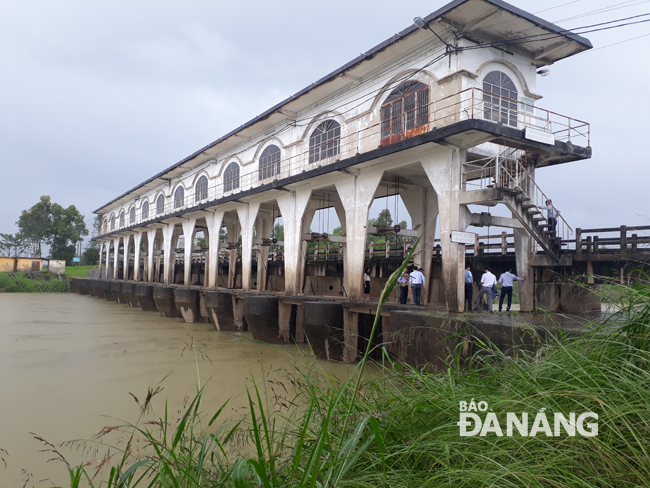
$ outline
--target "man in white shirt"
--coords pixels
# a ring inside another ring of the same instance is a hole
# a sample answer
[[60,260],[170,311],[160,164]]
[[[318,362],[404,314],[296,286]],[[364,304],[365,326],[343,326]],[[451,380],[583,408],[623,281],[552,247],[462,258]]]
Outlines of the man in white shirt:
[[504,299],[505,296],[508,295],[507,311],[510,311],[512,298],[513,284],[514,281],[521,281],[525,280],[525,277],[519,277],[513,274],[511,268],[508,271],[500,275],[499,282],[502,286],[501,291],[501,295],[499,301],[499,312],[501,312]]
[[487,295],[488,303],[488,309],[489,313],[493,313],[492,306],[492,290],[493,286],[497,283],[496,277],[486,268],[481,278],[480,285],[480,289],[477,300],[475,306],[475,310],[479,312],[479,303],[482,303],[482,299],[483,295]]
[[418,268],[417,266],[414,266],[413,270],[410,274],[410,280],[411,288],[415,305],[420,305],[421,293],[422,290],[425,286],[425,278],[422,272]]
[[557,218],[560,213],[560,211],[555,208],[552,204],[552,200],[547,199],[544,206],[537,207],[543,210],[547,210],[547,219],[549,227],[549,231],[553,232],[549,237],[556,237]]

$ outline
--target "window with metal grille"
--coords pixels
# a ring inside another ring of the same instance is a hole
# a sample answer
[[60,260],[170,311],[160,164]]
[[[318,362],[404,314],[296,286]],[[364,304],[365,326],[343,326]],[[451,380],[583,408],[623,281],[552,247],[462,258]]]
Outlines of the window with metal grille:
[[115,230],[115,216],[113,215],[111,215],[110,222],[110,227],[111,231]]
[[195,203],[200,201],[208,198],[208,180],[206,176],[202,175],[198,180],[195,186]]
[[517,119],[518,93],[516,87],[512,81],[505,73],[498,71],[492,71],[486,75],[483,81],[483,88],[484,118],[499,123],[516,127],[517,125]]
[[158,198],[156,204],[156,214],[159,215],[164,213],[164,209],[165,203],[164,196],[162,193]]
[[428,125],[429,113],[428,107],[429,103],[429,88],[426,84],[415,81],[406,81],[397,86],[390,94],[380,109],[381,123],[381,145],[390,144],[415,135],[425,132]]
[[226,192],[234,190],[239,188],[240,183],[239,178],[240,171],[239,166],[236,162],[231,162],[226,168],[223,179],[224,181],[224,191]]
[[339,154],[340,150],[340,142],[341,128],[340,124],[333,120],[326,120],[317,127],[312,134],[309,141],[309,163],[313,163]]
[[264,149],[260,157],[259,164],[259,180],[263,180],[280,174],[280,166],[281,152],[280,148],[275,145],[270,145]]
[[119,224],[120,228],[124,227],[125,223],[125,215],[123,210],[120,214],[119,220]]
[[130,211],[129,214],[129,221],[130,225],[134,224],[135,223],[136,215],[135,206],[133,206]]
[[142,206],[141,212],[142,220],[147,220],[149,217],[149,205],[148,201],[145,201]]
[[174,194],[174,209],[178,209],[184,205],[184,187],[181,185],[179,185],[176,190]]

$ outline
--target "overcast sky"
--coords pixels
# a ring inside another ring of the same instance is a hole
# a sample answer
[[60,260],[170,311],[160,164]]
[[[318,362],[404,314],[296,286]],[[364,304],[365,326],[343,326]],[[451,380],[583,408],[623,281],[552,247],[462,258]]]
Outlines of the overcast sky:
[[[415,16],[425,16],[447,3],[434,0],[389,1],[331,0],[327,2],[303,0],[247,1],[129,1],[3,0],[0,5],[0,153],[2,172],[0,232],[13,233],[18,215],[45,194],[64,206],[75,204],[91,223],[91,211],[214,140],[409,25]],[[537,106],[592,123],[593,159],[537,171],[538,182],[574,228],[650,224],[648,141],[648,95],[650,36],[602,49],[610,44],[650,33],[650,22],[586,35],[597,49],[559,62],[548,77],[539,79],[537,92],[544,97]],[[568,29],[650,12],[650,0],[559,0],[513,0],[514,5]],[[571,20],[565,19],[612,6],[616,9]]]

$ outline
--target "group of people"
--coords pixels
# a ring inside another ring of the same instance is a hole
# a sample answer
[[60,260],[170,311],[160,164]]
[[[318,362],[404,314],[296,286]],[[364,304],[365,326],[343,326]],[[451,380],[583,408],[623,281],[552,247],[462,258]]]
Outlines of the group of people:
[[[413,298],[413,302],[417,305],[421,305],[421,297],[422,289],[426,287],[426,280],[421,268],[413,265],[413,270],[410,274],[406,268],[405,268],[398,279],[399,291],[399,304],[407,304],[409,286],[411,287]],[[369,302],[370,300],[370,275],[371,271],[368,267],[363,274],[364,288],[364,301]]]
[[525,277],[519,277],[513,274],[511,269],[501,274],[498,280],[494,274],[486,267],[480,281],[480,287],[477,299],[474,304],[472,300],[473,296],[473,276],[471,272],[471,267],[467,266],[465,270],[465,298],[467,305],[467,311],[479,311],[479,306],[483,300],[483,296],[487,296],[488,308],[489,313],[493,313],[493,299],[497,296],[496,289],[497,282],[501,284],[501,295],[499,301],[499,312],[502,312],[503,303],[506,295],[508,298],[506,311],[510,311],[512,303],[512,296],[514,281],[522,281],[526,279]]

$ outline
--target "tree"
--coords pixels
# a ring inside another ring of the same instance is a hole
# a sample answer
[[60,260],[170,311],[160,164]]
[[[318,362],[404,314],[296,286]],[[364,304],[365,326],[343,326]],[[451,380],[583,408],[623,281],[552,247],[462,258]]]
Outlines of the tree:
[[33,206],[28,210],[24,210],[16,223],[20,233],[23,237],[27,246],[29,246],[32,256],[37,257],[42,257],[42,247],[51,232],[51,201],[49,196],[42,196],[39,202]]
[[343,231],[342,226],[338,226],[333,229],[332,235],[337,236],[343,236]]
[[83,218],[74,205],[65,208],[58,204],[52,203],[49,196],[42,196],[39,202],[29,209],[22,212],[17,224],[21,234],[31,249],[34,256],[42,257],[42,244],[50,244],[50,254],[53,259],[65,259],[68,264],[72,264],[72,259],[75,255],[75,246],[88,232]]
[[58,204],[53,203],[51,209],[51,230],[47,242],[51,245],[50,252],[52,259],[66,260],[67,264],[72,264],[72,259],[75,255],[75,245],[83,238],[81,237],[89,234],[85,224],[83,216],[78,211],[74,205],[65,208]]
[[279,241],[284,241],[284,226],[281,224],[275,224],[275,225],[273,229],[272,236],[278,240]]
[[20,233],[14,235],[10,234],[4,234],[0,233],[0,253],[6,255],[10,257],[18,257],[22,255],[25,251],[28,246],[27,246],[23,237]]
[[82,265],[87,266],[93,266],[99,264],[100,253],[99,247],[95,245],[92,245],[85,249],[82,258]]

